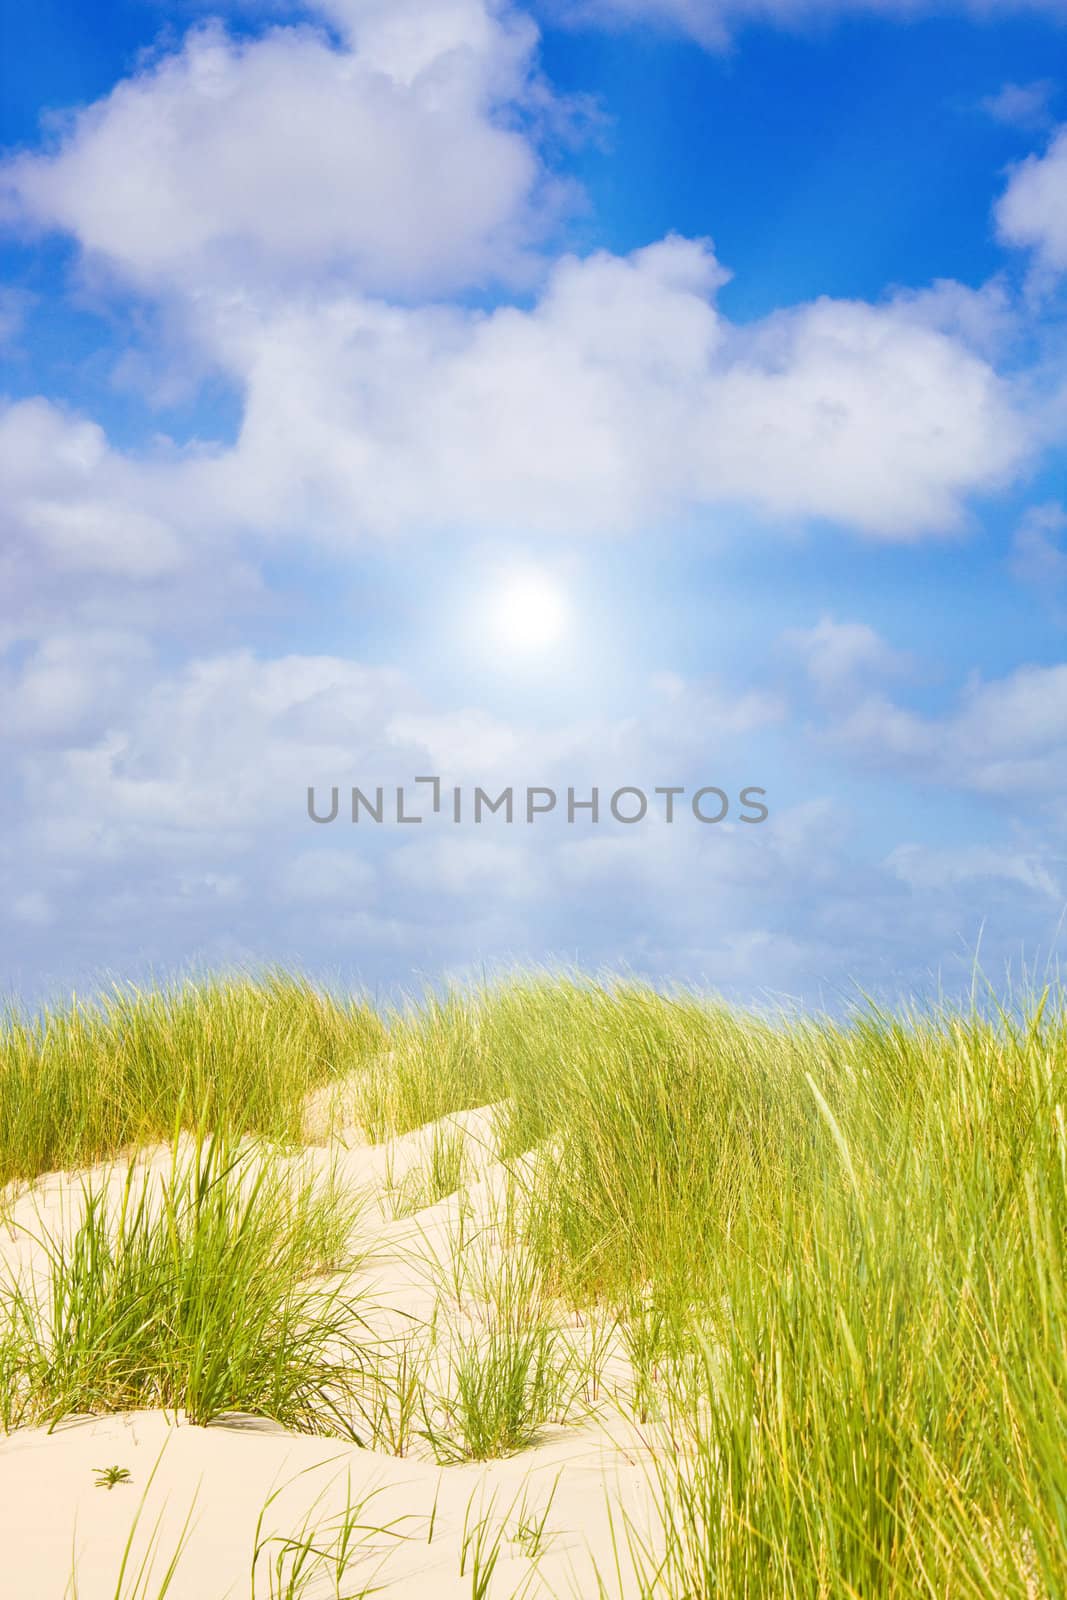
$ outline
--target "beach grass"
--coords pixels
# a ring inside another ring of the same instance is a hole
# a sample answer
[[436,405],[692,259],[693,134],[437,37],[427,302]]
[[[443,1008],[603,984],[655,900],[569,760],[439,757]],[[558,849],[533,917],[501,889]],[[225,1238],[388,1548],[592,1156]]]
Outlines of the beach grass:
[[672,999],[642,987],[541,979],[450,1000],[392,1031],[392,1057],[367,1078],[382,1127],[398,1130],[481,1101],[498,1106],[500,1152],[537,1151],[519,1187],[522,1238],[565,1304],[619,1307],[635,1372],[635,1410],[659,1415],[676,1447],[660,1459],[666,1557],[658,1579],[669,1595],[890,1597],[1062,1595],[1067,1589],[1067,1029],[1061,996],[1037,995],[1025,1004],[883,1014],[869,1007],[847,1021],[768,1022],[687,996]]
[[78,1001],[28,1017],[12,1011],[0,1022],[0,1186],[49,1171],[84,1166],[124,1150],[171,1139],[175,1128],[262,1134],[276,1140],[299,1141],[307,1096],[346,1075],[385,1046],[385,1026],[370,1007],[358,1000],[337,1000],[297,978],[275,973],[262,979],[221,979],[145,991],[126,986],[90,1003]]
[[[1067,1595],[1067,1010],[1059,993],[888,1013],[866,1005],[844,1019],[755,1017],[691,994],[667,995],[639,984],[536,975],[477,990],[456,990],[383,1017],[284,978],[205,985],[7,1025],[0,1042],[0,1174],[23,1180],[193,1127],[299,1143],[303,1102],[316,1088],[343,1081],[365,1138],[382,1141],[476,1108],[490,1107],[502,1187],[501,1250],[538,1288],[506,1304],[482,1286],[483,1330],[455,1348],[447,1426],[432,1424],[440,1461],[483,1459],[529,1445],[551,1410],[559,1325],[568,1315],[616,1330],[632,1381],[620,1404],[648,1437],[661,1527],[653,1542],[629,1529],[646,1594],[736,1600],[1034,1600]],[[131,1307],[161,1267],[166,1233],[135,1211],[129,1287],[108,1250],[103,1207],[90,1205],[75,1245],[52,1254],[47,1298],[33,1310],[19,1302],[0,1344],[0,1381],[11,1394],[34,1391],[34,1416],[161,1396],[202,1416],[249,1403],[296,1426],[315,1425],[318,1345],[294,1362],[295,1383],[262,1371],[255,1353],[279,1308],[245,1317],[234,1358],[241,1382],[193,1361],[203,1307],[177,1337],[135,1332]],[[468,1180],[450,1128],[411,1183],[428,1206]],[[284,1295],[310,1279],[304,1222],[270,1270]],[[107,1304],[110,1318],[54,1366],[55,1328],[81,1303],[80,1329]],[[175,1212],[187,1216],[196,1167],[173,1179]],[[18,1367],[16,1325],[32,1331],[30,1367]],[[250,1220],[249,1257],[266,1270],[266,1247]],[[278,1210],[269,1187],[257,1197],[276,1239]],[[413,1432],[414,1392],[406,1385],[405,1449]]]
[[345,1396],[361,1364],[360,1311],[352,1296],[322,1285],[323,1274],[343,1264],[359,1201],[328,1181],[257,1153],[234,1151],[222,1136],[213,1136],[186,1152],[176,1146],[167,1171],[148,1175],[131,1165],[117,1194],[99,1181],[83,1184],[73,1227],[40,1225],[32,1269],[0,1274],[0,1423],[56,1426],[64,1417],[158,1407],[204,1425],[229,1412],[262,1417],[305,1432],[346,1432]]

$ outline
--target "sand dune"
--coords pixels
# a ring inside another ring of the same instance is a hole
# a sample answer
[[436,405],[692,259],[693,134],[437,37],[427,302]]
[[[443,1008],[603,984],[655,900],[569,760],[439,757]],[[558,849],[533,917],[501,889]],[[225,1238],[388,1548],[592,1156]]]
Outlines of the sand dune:
[[[548,1424],[531,1447],[503,1460],[442,1465],[413,1426],[401,1456],[336,1438],[295,1434],[262,1419],[235,1416],[201,1427],[159,1411],[66,1419],[52,1430],[25,1427],[0,1440],[0,1521],[4,1559],[0,1592],[19,1600],[114,1600],[127,1542],[134,1529],[122,1595],[158,1595],[173,1552],[182,1551],[168,1594],[176,1600],[217,1600],[288,1593],[276,1568],[292,1569],[283,1541],[310,1537],[328,1551],[348,1507],[353,1555],[338,1588],[336,1560],[316,1564],[304,1595],[471,1596],[479,1541],[481,1567],[495,1554],[491,1595],[594,1595],[600,1576],[612,1594],[636,1593],[622,1523],[650,1532],[655,1524],[647,1438],[610,1399],[627,1384],[627,1364],[617,1352],[608,1359],[603,1387],[590,1405],[571,1397],[568,1421]],[[500,1265],[501,1245],[496,1231],[505,1172],[493,1159],[490,1115],[484,1111],[445,1118],[444,1131],[462,1135],[467,1162],[464,1191],[421,1206],[413,1180],[432,1145],[437,1125],[373,1147],[352,1127],[289,1158],[330,1172],[365,1198],[354,1243],[362,1259],[345,1284],[362,1293],[372,1362],[385,1369],[410,1340],[444,1385],[454,1342],[475,1334],[485,1315],[477,1284]],[[43,1277],[42,1227],[69,1233],[81,1216],[86,1181],[121,1196],[130,1163],[117,1161],[86,1174],[51,1173],[12,1199],[0,1238],[0,1259],[8,1270]],[[170,1168],[172,1151],[157,1148],[134,1158],[135,1186],[148,1185]],[[96,1486],[98,1468],[124,1467],[130,1478],[110,1488]],[[561,1338],[580,1346],[585,1328],[561,1316]],[[147,1559],[146,1584],[138,1589],[138,1571]]]

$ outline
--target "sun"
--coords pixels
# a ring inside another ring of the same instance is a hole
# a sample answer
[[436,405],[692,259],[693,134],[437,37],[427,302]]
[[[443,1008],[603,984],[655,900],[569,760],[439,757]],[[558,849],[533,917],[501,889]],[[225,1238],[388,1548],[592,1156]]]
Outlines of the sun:
[[489,606],[491,627],[499,643],[506,647],[527,653],[547,650],[557,643],[565,632],[569,615],[567,598],[559,586],[546,574],[535,571],[524,571],[509,576],[491,596]]

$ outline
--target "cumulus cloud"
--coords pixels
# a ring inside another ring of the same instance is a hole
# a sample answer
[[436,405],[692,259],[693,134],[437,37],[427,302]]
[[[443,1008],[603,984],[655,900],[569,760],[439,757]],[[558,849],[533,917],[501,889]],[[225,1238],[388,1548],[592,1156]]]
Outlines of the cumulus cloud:
[[164,488],[153,489],[148,475],[110,447],[103,430],[93,422],[70,415],[41,398],[0,406],[0,473],[6,492],[0,519],[7,545],[27,546],[52,566],[71,575],[91,573],[149,579],[173,574],[183,563],[183,550],[163,511]]
[[[37,819],[71,816],[72,803],[81,825],[99,825],[100,833],[73,830],[59,845],[63,853],[98,850],[104,835],[141,851],[196,837],[226,839],[232,846],[279,825],[311,829],[305,811],[308,786],[317,789],[317,811],[327,812],[329,789],[348,787],[392,789],[422,773],[440,773],[445,783],[553,783],[589,787],[593,782],[681,782],[670,762],[687,766],[783,715],[777,700],[749,693],[734,697],[677,679],[650,686],[648,716],[599,721],[579,717],[550,724],[508,720],[478,708],[435,708],[406,674],[337,657],[297,655],[261,660],[249,650],[196,659],[175,672],[148,675],[133,641],[83,638],[50,640],[39,645],[9,686],[21,720],[8,731],[31,747],[38,727],[69,733],[65,748],[38,756],[30,749],[20,765]],[[78,662],[83,666],[84,690],[77,683]],[[91,707],[96,726],[84,720]]]
[[273,28],[253,39],[232,39],[215,22],[193,31],[178,52],[164,55],[60,126],[50,152],[15,155],[0,172],[0,204],[12,221],[73,234],[87,253],[141,286],[243,293],[249,284],[298,282],[335,273],[371,291],[403,294],[455,288],[515,272],[555,199],[533,141],[515,122],[531,76],[536,31],[527,16],[484,0],[449,0],[385,5],[358,0],[339,0],[327,9],[349,25],[350,41],[338,46],[316,28]]
[[839,622],[824,616],[813,628],[787,631],[782,642],[801,659],[808,677],[822,694],[833,696],[841,694],[852,695],[871,677],[882,678],[907,670],[910,664],[906,655],[891,648],[877,632],[867,624],[856,622]]
[[[151,672],[130,652],[127,693],[121,694],[122,641],[96,641],[97,655],[114,669],[104,725],[82,719],[67,667],[78,651],[57,640],[34,656],[37,705],[66,707],[65,741],[43,752],[29,738],[8,764],[25,797],[0,846],[12,893],[1,912],[18,929],[20,959],[40,939],[35,972],[49,971],[49,940],[62,925],[65,971],[99,977],[102,962],[129,976],[189,962],[283,961],[359,978],[474,969],[486,955],[494,964],[561,956],[744,992],[788,988],[818,999],[821,978],[909,981],[930,951],[973,940],[993,882],[1025,904],[1052,900],[1055,872],[1042,879],[1037,851],[1020,842],[960,859],[947,880],[913,850],[870,865],[849,851],[847,816],[833,802],[776,792],[765,825],[701,827],[687,817],[668,827],[660,810],[639,828],[564,826],[558,817],[541,828],[453,825],[447,815],[418,827],[316,826],[305,817],[305,785],[406,783],[441,759],[466,784],[487,776],[484,760],[498,761],[497,778],[522,780],[524,764],[536,763],[536,782],[673,781],[742,776],[750,738],[775,726],[782,708],[771,696],[698,685],[668,674],[650,688],[645,714],[612,721],[531,720],[436,708],[408,677],[338,657],[297,655],[265,659],[243,650]],[[1000,705],[994,695],[966,710],[1000,748],[1021,720],[1020,696]],[[1057,733],[1031,706],[1024,755]],[[782,905],[791,907],[788,932],[781,932]]]
[[237,387],[244,406],[236,445],[176,462],[132,462],[113,450],[92,423],[61,418],[42,401],[11,408],[3,423],[15,469],[17,529],[55,564],[152,578],[183,562],[181,525],[226,533],[312,534],[341,543],[403,532],[550,534],[633,531],[700,508],[741,504],[774,519],[825,519],[874,538],[908,539],[965,525],[967,499],[1005,484],[1025,465],[1037,430],[994,363],[1013,322],[1002,285],[973,290],[946,281],[873,304],[824,298],[736,326],[716,306],[727,273],[706,241],[670,237],[627,255],[562,256],[543,276],[534,302],[486,310],[395,302],[406,294],[437,296],[518,267],[545,194],[545,174],[527,123],[542,90],[532,77],[536,29],[522,12],[480,0],[321,0],[341,40],[310,27],[273,29],[238,41],[211,24],[71,119],[49,152],[17,155],[2,171],[10,215],[73,234],[86,252],[181,308],[194,346]]
[[7,739],[29,745],[77,741],[101,735],[109,719],[119,713],[128,714],[131,690],[140,676],[151,669],[153,652],[147,640],[136,634],[113,630],[57,632],[35,641],[30,647],[19,652],[22,660],[0,659],[0,721]]
[[502,307],[491,312],[398,308],[351,297],[226,318],[205,334],[246,394],[238,444],[211,472],[211,500],[252,526],[316,527],[340,539],[414,529],[563,533],[633,530],[695,506],[742,502],[774,517],[824,517],[876,538],[905,539],[962,525],[966,496],[1004,484],[1028,458],[1030,428],[1011,388],[958,331],[942,331],[928,302],[906,297],[879,305],[822,299],[737,327],[718,311],[714,297],[726,276],[708,243],[672,237],[622,258],[604,253],[558,262],[533,308]]
[[876,693],[865,696],[825,732],[828,739],[876,764],[897,767],[922,780],[1013,802],[1021,813],[1037,808],[1060,813],[1067,776],[1067,663],[1050,666],[1022,666],[1002,678],[985,680],[976,674],[964,689],[957,707],[947,715],[932,718],[905,708]]
[[1015,168],[1005,192],[997,203],[995,214],[1000,236],[1006,243],[1033,251],[1039,267],[1051,273],[1067,271],[1067,127],[1060,127],[1043,155],[1032,155]]
[[976,288],[951,280],[938,278],[931,285],[918,289],[900,288],[894,296],[894,304],[918,324],[960,340],[965,347],[993,361],[1009,353],[1020,332],[1021,322],[1018,308],[1002,277],[997,276]]
[[163,437],[134,453],[115,448],[99,424],[40,397],[6,404],[0,399],[0,586],[5,602],[0,620],[0,649],[8,639],[33,639],[44,634],[128,630],[171,636],[180,633],[193,648],[229,620],[263,611],[264,579],[211,499],[203,464],[216,452],[195,444],[179,449]]
[[[462,711],[434,708],[411,679],[334,656],[259,658],[247,651],[207,658],[152,675],[131,653],[124,696],[116,641],[110,715],[85,720],[86,703],[98,704],[105,681],[82,641],[87,693],[80,701],[70,669],[79,660],[75,643],[40,645],[17,685],[27,737],[14,742],[9,769],[24,791],[20,821],[4,835],[65,918],[73,895],[87,908],[70,945],[94,931],[115,960],[121,939],[143,935],[148,955],[166,945],[184,959],[211,930],[210,949],[218,959],[221,936],[250,950],[271,907],[285,906],[285,925],[272,931],[272,958],[335,938],[347,949],[401,951],[408,968],[430,959],[439,968],[484,953],[527,958],[582,938],[593,961],[607,955],[611,920],[602,926],[602,896],[589,898],[601,869],[567,848],[577,831],[555,816],[543,828],[453,825],[447,809],[424,827],[349,825],[346,786],[410,785],[413,775],[438,768],[457,781],[575,784],[585,797],[596,782],[684,782],[698,756],[704,781],[744,776],[737,753],[748,733],[780,715],[773,700],[729,693],[672,677],[648,686],[647,715],[608,720],[505,720],[473,707]],[[775,887],[748,828],[703,829],[690,817],[675,829],[654,822],[610,870],[619,895],[647,903],[651,920],[708,928],[679,886],[741,897],[747,885]],[[343,790],[341,821],[329,828],[311,824],[304,807],[309,782],[324,801],[333,783]],[[52,747],[43,751],[31,725],[45,704],[57,707]],[[588,915],[577,923],[568,907],[572,895],[583,896]],[[727,841],[699,850],[696,834]],[[656,861],[670,869],[658,884]]]
[[748,734],[758,729],[780,723],[788,713],[784,699],[778,694],[755,688],[732,690],[723,685],[706,682],[693,682],[676,673],[662,672],[654,675],[653,685],[660,699],[655,728],[662,730],[671,744],[684,746],[688,731],[692,739],[694,753],[698,753],[708,739]]
[[872,539],[905,540],[966,526],[968,499],[1012,481],[1033,456],[1040,430],[1019,390],[996,372],[990,347],[1001,339],[1006,312],[996,288],[978,293],[943,284],[876,304],[820,298],[739,327],[718,310],[716,295],[727,276],[707,242],[672,237],[622,257],[603,252],[558,261],[533,305],[481,311],[448,306],[401,307],[349,293],[194,306],[196,339],[242,393],[242,419],[233,445],[175,447],[164,440],[136,455],[115,450],[98,424],[38,399],[0,406],[0,452],[8,565],[29,553],[53,571],[146,583],[176,579],[210,541],[214,568],[235,537],[309,536],[344,548],[374,536],[415,534],[564,535],[635,532],[696,509],[740,504],[777,520],[826,519]]

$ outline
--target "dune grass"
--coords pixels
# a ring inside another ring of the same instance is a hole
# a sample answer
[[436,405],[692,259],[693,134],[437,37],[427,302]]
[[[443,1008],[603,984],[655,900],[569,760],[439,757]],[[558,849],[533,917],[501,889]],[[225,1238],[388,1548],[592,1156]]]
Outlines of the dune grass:
[[220,1137],[182,1154],[176,1149],[170,1170],[155,1183],[131,1165],[120,1194],[109,1193],[102,1183],[85,1183],[75,1227],[40,1231],[37,1267],[0,1276],[0,1420],[7,1429],[19,1424],[54,1424],[69,1415],[162,1407],[203,1425],[230,1411],[265,1417],[306,1432],[347,1432],[345,1397],[361,1361],[358,1304],[315,1279],[340,1264],[354,1220],[355,1200],[340,1189],[264,1157],[235,1154]]
[[688,997],[671,999],[638,987],[537,979],[481,995],[456,996],[392,1029],[391,1054],[365,1081],[383,1128],[398,1129],[478,1103],[496,1103],[501,1153],[537,1150],[520,1183],[521,1233],[557,1294],[572,1305],[617,1307],[635,1374],[634,1410],[660,1419],[675,1448],[660,1459],[667,1559],[658,1581],[668,1595],[825,1597],[1048,1596],[1067,1594],[1067,1020],[1061,996],[1002,1011],[865,1013],[847,1022],[767,1023]]
[[385,1046],[385,1027],[368,1005],[325,996],[300,979],[278,974],[262,979],[215,980],[146,992],[123,988],[93,1004],[80,1003],[30,1019],[11,1013],[0,1024],[0,1186],[48,1171],[87,1165],[133,1147],[170,1139],[175,1128],[262,1134],[277,1140],[298,1141],[308,1094],[353,1071]]
[[445,1124],[435,1127],[425,1159],[408,1170],[397,1182],[387,1173],[387,1190],[394,1218],[413,1215],[459,1190],[463,1185],[468,1165],[465,1139],[461,1131]]
[[[384,1022],[294,984],[209,986],[7,1029],[0,1058],[0,1173],[18,1177],[151,1137],[208,1100],[213,1121],[295,1139],[304,1095],[349,1074],[359,1121],[378,1140],[464,1110],[493,1105],[498,1154],[511,1171],[508,1225],[550,1303],[617,1325],[634,1379],[629,1411],[663,1447],[656,1460],[664,1537],[639,1557],[647,1594],[749,1600],[1033,1600],[1067,1595],[1067,1010],[1060,995],[964,1011],[862,1012],[845,1021],[772,1021],[639,986],[540,977],[430,1000]],[[496,1324],[502,1369],[489,1336],[458,1351],[450,1430],[456,1458],[494,1453],[533,1438],[546,1409],[535,1389],[550,1368],[551,1316]],[[97,1269],[89,1238],[63,1266],[70,1289]],[[444,1141],[430,1193],[444,1193],[461,1175]]]
[[575,1386],[571,1360],[562,1343],[538,1267],[523,1248],[506,1249],[492,1268],[477,1274],[477,1324],[449,1351],[447,1391],[435,1397],[432,1413],[427,1405],[428,1392],[424,1390],[425,1434],[440,1464],[497,1459],[522,1451],[537,1441],[546,1423],[563,1415],[568,1409],[569,1391]]

